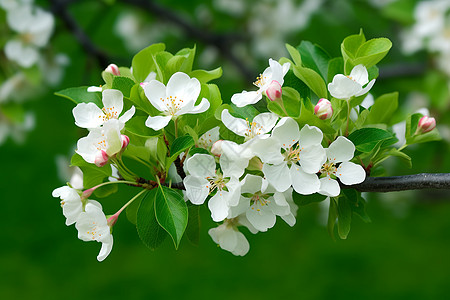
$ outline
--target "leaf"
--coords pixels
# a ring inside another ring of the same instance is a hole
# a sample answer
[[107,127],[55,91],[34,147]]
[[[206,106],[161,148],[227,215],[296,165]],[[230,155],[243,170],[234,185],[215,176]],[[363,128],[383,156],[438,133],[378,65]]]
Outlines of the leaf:
[[127,218],[132,224],[137,225],[137,216],[138,210],[142,201],[146,196],[147,198],[148,193],[144,193],[144,195],[134,200],[131,204],[127,206],[126,210],[126,214]]
[[77,87],[65,89],[57,92],[55,92],[55,95],[65,98],[66,98],[72,101],[76,104],[83,103],[87,103],[92,102],[98,106],[103,108],[101,93],[97,92],[87,92],[87,86],[83,86],[81,87]]
[[338,233],[340,238],[342,239],[346,239],[350,231],[351,225],[351,218],[352,212],[349,201],[346,197],[340,197],[338,200],[338,204],[337,208],[338,214]]
[[332,82],[333,79],[335,75],[340,74],[344,74],[344,62],[342,58],[340,57],[335,57],[337,58],[330,59],[328,65],[328,71],[327,82]]
[[394,137],[392,133],[378,128],[361,128],[351,133],[348,137],[349,140],[353,142],[357,150],[367,153],[372,151],[376,146],[379,142]]
[[370,112],[367,117],[366,124],[388,123],[389,124],[392,118],[393,113],[397,110],[398,104],[398,91],[393,93],[385,94],[377,98],[374,103],[370,109]]
[[170,150],[171,157],[177,157],[186,149],[195,145],[195,143],[193,139],[190,135],[186,135],[176,139],[172,144]]
[[293,198],[294,202],[298,204],[300,206],[304,206],[308,205],[312,203],[315,203],[323,201],[326,199],[326,196],[324,196],[320,194],[317,193],[309,195],[302,195],[295,192],[293,192]]
[[[94,164],[87,163],[81,156],[76,153],[71,157],[71,166],[78,166],[82,170],[83,174],[83,184],[86,189],[93,187],[104,182],[108,177],[112,175],[112,170],[110,165],[108,164],[102,167],[98,167]],[[95,192],[97,197],[105,197],[117,190],[117,187],[105,186]]]
[[296,90],[300,94],[301,98],[310,98],[311,92],[310,88],[302,81],[295,75],[293,71],[289,70],[286,74],[284,78],[284,81],[283,88],[288,87],[290,87]]
[[188,239],[192,244],[197,245],[199,244],[200,234],[200,229],[201,223],[199,211],[201,206],[197,205],[189,205],[188,208],[188,224],[186,230],[186,235]]
[[311,69],[297,66],[293,66],[294,74],[301,80],[320,98],[327,98],[328,92],[325,83],[323,79],[318,73]]
[[136,54],[133,58],[132,62],[132,66],[133,74],[137,82],[143,82],[151,71],[156,71],[157,67],[156,62],[154,57],[156,54],[165,50],[165,46],[162,42],[157,44],[154,44],[142,50]]
[[177,249],[186,228],[188,220],[188,211],[186,203],[182,195],[173,189],[161,185],[157,188],[157,192],[155,200],[155,210],[157,221],[169,234],[172,238],[176,249]]
[[361,64],[363,64],[367,69],[375,65],[384,58],[392,47],[392,43],[389,39],[385,38],[376,38],[367,41],[363,44],[359,48],[353,61],[354,66]]
[[297,48],[301,56],[301,61],[303,66],[311,69],[317,72],[326,81],[328,78],[328,65],[330,57],[322,48],[317,45],[315,45],[308,41],[302,41],[300,45]]
[[128,98],[130,97],[132,87],[135,85],[135,82],[131,79],[127,77],[121,76],[115,76],[112,81],[112,89],[116,89],[121,91],[124,96]]
[[359,192],[354,189],[343,189],[343,196],[346,197],[353,213],[357,214],[365,223],[370,223],[371,221],[370,217],[367,214],[365,208],[366,203],[364,199],[361,195],[361,192]]
[[192,71],[193,62],[195,55],[196,51],[196,47],[195,44],[193,48],[186,48],[182,49],[175,54],[175,56],[183,56],[186,58],[181,66],[179,70],[180,72],[189,73]]
[[221,67],[215,69],[207,71],[208,70],[195,70],[191,72],[190,72],[189,76],[197,78],[200,82],[204,84],[207,83],[212,80],[217,79],[221,77],[223,72]]
[[145,245],[151,249],[154,250],[161,244],[168,235],[166,231],[160,226],[156,218],[155,211],[155,205],[158,189],[154,189],[146,193],[140,204],[137,212],[136,225],[137,230],[140,238]]
[[292,46],[288,44],[285,44],[286,47],[292,59],[295,64],[296,65],[301,66],[302,64],[302,60],[299,51]]
[[338,212],[337,211],[337,206],[335,198],[330,198],[330,202],[329,209],[327,226],[328,232],[330,236],[333,240],[335,240],[334,229],[337,217]]

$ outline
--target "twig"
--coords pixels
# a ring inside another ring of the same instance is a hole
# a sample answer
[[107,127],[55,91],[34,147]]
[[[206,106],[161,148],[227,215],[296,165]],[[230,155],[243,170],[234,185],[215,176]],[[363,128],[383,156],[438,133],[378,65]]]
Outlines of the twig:
[[406,76],[410,77],[411,76],[418,76],[423,75],[426,70],[426,65],[423,63],[416,63],[414,64],[397,64],[391,65],[381,66],[379,70],[379,75],[378,79],[387,79],[401,77]]
[[389,192],[409,190],[430,189],[450,189],[450,173],[423,173],[419,174],[409,175],[404,176],[382,177],[367,177],[365,181],[359,184],[347,186],[349,185],[340,184],[342,188],[353,188],[362,192]]

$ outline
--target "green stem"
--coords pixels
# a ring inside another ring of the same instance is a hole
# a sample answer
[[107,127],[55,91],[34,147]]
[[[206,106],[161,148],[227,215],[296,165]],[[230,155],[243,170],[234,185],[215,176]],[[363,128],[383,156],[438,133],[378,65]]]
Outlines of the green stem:
[[115,157],[117,158],[113,159],[113,162],[115,162],[120,172],[128,173],[127,174],[127,175],[133,178],[135,178],[139,177],[126,167],[121,158],[122,157]]
[[129,181],[120,180],[122,181],[111,181],[105,182],[91,188],[84,191],[83,190],[82,197],[83,199],[87,199],[97,188],[111,184],[118,184],[122,183],[137,186],[139,186],[140,185],[135,182]]
[[131,199],[121,208],[113,215],[107,219],[107,222],[110,227],[113,227],[115,223],[116,223],[119,216],[125,208],[129,205],[140,196],[145,192],[148,190],[144,189],[142,191],[137,194]]
[[399,148],[398,147],[398,151],[400,151],[406,148],[408,145],[406,142],[404,145]]

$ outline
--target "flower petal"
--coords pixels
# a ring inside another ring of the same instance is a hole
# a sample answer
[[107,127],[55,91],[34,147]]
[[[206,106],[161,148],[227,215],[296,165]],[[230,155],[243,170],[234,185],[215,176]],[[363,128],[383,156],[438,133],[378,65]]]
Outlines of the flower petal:
[[268,138],[253,139],[250,148],[253,153],[260,158],[263,163],[280,164],[284,160],[284,156],[282,155],[280,150],[281,146],[278,140],[270,137]]
[[287,166],[286,162],[280,163],[282,164],[274,165],[264,164],[262,170],[265,176],[269,182],[277,191],[282,192],[286,191],[291,185],[291,181],[289,168]]
[[100,262],[104,260],[110,253],[112,249],[113,245],[113,236],[110,234],[109,233],[107,240],[103,241],[102,242],[102,246],[100,251],[97,257],[97,260]]
[[314,174],[318,172],[326,161],[326,152],[324,148],[320,145],[310,146],[305,148],[300,151],[299,156],[300,159],[299,162],[302,167],[303,171],[310,174]]
[[216,168],[216,163],[214,157],[210,155],[197,153],[188,159],[185,164],[186,168],[190,175],[203,178],[210,178],[214,177]]
[[161,100],[166,100],[166,88],[164,84],[156,80],[153,80],[143,87],[145,95],[153,106],[158,110],[162,112],[166,111],[168,110],[167,105]]
[[355,147],[353,143],[345,137],[344,136],[340,136],[333,142],[332,142],[328,149],[326,149],[327,156],[330,163],[336,163],[348,161],[352,159],[354,155]]
[[246,216],[249,222],[258,230],[264,232],[271,228],[275,225],[276,221],[276,217],[268,205],[263,205],[259,202],[255,202],[246,212]]
[[250,248],[249,243],[246,238],[245,235],[238,231],[236,232],[237,242],[237,243],[232,253],[233,254],[237,256],[243,256],[247,254]]
[[328,84],[328,90],[332,96],[338,99],[348,100],[362,90],[362,86],[358,83],[347,77],[342,74],[338,74],[334,76],[334,77],[332,82]]
[[107,113],[115,113],[117,118],[119,116],[123,109],[123,95],[121,91],[113,89],[107,89],[102,92],[102,101],[105,109]]
[[72,111],[73,115],[75,119],[75,125],[79,127],[84,128],[90,129],[100,127],[103,123],[104,114],[100,108],[96,104],[92,103],[79,103]]
[[121,117],[119,117],[120,122],[125,123],[131,119],[135,113],[135,108],[133,105],[129,110],[124,113]]
[[[202,113],[208,110],[210,106],[210,102],[205,98],[202,98],[202,99],[199,105],[195,106],[191,109],[188,111],[184,112],[184,114],[193,114]],[[183,107],[176,115],[181,115],[183,111]]]
[[169,80],[167,84],[167,95],[170,96],[177,97],[188,103],[196,104],[195,103],[200,93],[201,89],[201,85],[197,78],[191,78],[186,74],[182,72],[178,72],[173,74]]
[[247,174],[241,182],[241,193],[246,193],[255,194],[256,192],[261,191],[262,184],[263,178],[260,176],[253,175],[251,174]]
[[368,83],[366,87],[365,87],[359,92],[354,95],[357,97],[363,95],[369,92],[371,88],[372,88],[376,80],[374,79],[372,80]]
[[258,130],[258,134],[264,134],[272,130],[276,123],[278,119],[277,115],[273,113],[262,113],[258,115],[253,119],[253,123],[257,123],[261,126],[259,132]]
[[341,180],[341,182],[347,185],[351,185],[360,183],[364,181],[366,177],[366,173],[362,166],[351,162],[344,162],[337,168],[336,172],[336,176]]
[[228,110],[229,109],[224,109],[221,114],[221,120],[224,125],[230,130],[236,134],[240,136],[245,136],[249,129],[248,123],[244,120],[240,118],[236,118],[231,115]]
[[157,131],[167,126],[171,119],[171,116],[153,116],[155,117],[149,116],[144,124],[148,127],[156,131]]
[[232,100],[230,101],[238,107],[243,107],[250,104],[254,104],[258,102],[258,101],[262,99],[262,95],[260,91],[252,91],[248,92],[244,90],[243,92],[234,94],[231,99]]
[[292,181],[292,185],[295,191],[299,194],[306,195],[312,194],[318,192],[320,187],[320,183],[319,179],[316,174],[309,174],[303,171],[302,168],[296,165],[292,165],[290,169],[290,176]]
[[228,203],[226,199],[225,200],[225,196],[228,192],[219,190],[209,201],[208,203],[208,207],[210,210],[213,221],[218,222],[222,221],[227,217],[229,209]]
[[189,175],[184,178],[183,182],[186,190],[186,195],[189,200],[194,204],[198,205],[203,204],[209,194],[209,181],[204,178],[197,177],[195,176]]
[[340,193],[340,188],[339,183],[335,180],[328,176],[320,179],[320,188],[319,193],[323,195],[333,197],[337,197]]
[[16,40],[11,40],[6,43],[4,50],[7,58],[14,61],[22,67],[27,68],[31,67],[33,65],[38,61],[39,57],[39,53],[37,49],[33,46],[25,45],[22,41]]
[[308,147],[314,145],[320,145],[322,141],[323,137],[323,135],[322,131],[318,128],[314,126],[310,126],[307,124],[300,130],[299,137],[299,143],[300,147]]
[[369,82],[368,77],[368,72],[365,66],[361,64],[359,64],[353,68],[349,76],[350,76],[350,78],[358,83],[362,86],[363,86]]
[[285,117],[280,120],[273,130],[272,137],[278,140],[282,147],[282,148],[287,149],[291,148],[298,140],[300,134],[299,127],[297,122],[291,118]]

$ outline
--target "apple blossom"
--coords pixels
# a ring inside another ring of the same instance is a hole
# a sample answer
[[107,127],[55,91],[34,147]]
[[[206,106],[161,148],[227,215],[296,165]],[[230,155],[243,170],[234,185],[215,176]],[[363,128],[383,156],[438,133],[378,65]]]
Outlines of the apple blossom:
[[237,228],[232,221],[226,220],[225,219],[224,223],[215,228],[211,228],[208,232],[214,242],[218,244],[224,250],[228,251],[237,256],[243,256],[247,254],[249,250],[249,244],[247,240],[244,235]]
[[262,136],[271,131],[275,125],[279,117],[273,113],[262,113],[258,115],[254,118],[252,122],[249,122],[248,119],[242,119],[233,117],[228,111],[228,109],[224,109],[221,115],[221,119],[223,123],[226,127],[237,135],[245,137],[245,141],[250,140],[258,136]]
[[375,82],[375,78],[369,82],[368,77],[368,73],[366,67],[360,64],[354,67],[351,72],[349,76],[347,76],[340,74],[335,75],[331,83],[328,84],[328,89],[331,95],[335,98],[345,100],[349,100],[350,98],[360,96],[366,94],[371,89]]
[[273,80],[266,90],[266,94],[268,98],[272,101],[277,101],[281,100],[282,96],[282,88],[279,82],[275,80]]
[[213,146],[220,138],[219,127],[217,126],[213,128],[204,133],[202,136],[200,136],[197,142],[197,147],[199,147],[207,150],[211,150]]
[[418,121],[417,133],[426,133],[432,131],[436,126],[436,122],[434,118],[432,117],[424,116]]
[[322,120],[330,119],[332,117],[333,111],[330,101],[324,98],[321,98],[318,102],[314,109],[314,113]]
[[146,96],[152,105],[158,110],[163,113],[163,116],[149,116],[145,123],[146,126],[154,130],[159,130],[165,127],[171,119],[177,119],[180,115],[187,114],[195,114],[205,112],[210,106],[210,105],[207,99],[203,98],[199,105],[195,106],[197,99],[200,94],[201,88],[200,82],[195,78],[190,78],[186,73],[178,72],[171,76],[167,84],[167,87],[162,83],[156,80],[153,80],[143,87]]
[[52,197],[59,197],[61,200],[61,206],[63,210],[63,214],[66,218],[66,225],[68,226],[74,224],[83,210],[83,205],[81,197],[79,191],[75,189],[68,186],[63,186],[56,189],[52,192]]
[[102,100],[104,107],[101,109],[95,104],[91,102],[89,103],[80,103],[72,110],[76,125],[83,128],[91,129],[100,127],[109,120],[116,119],[120,122],[120,129],[122,129],[127,121],[135,114],[135,107],[133,106],[121,116],[120,115],[123,109],[123,95],[121,91],[112,89],[107,89],[102,92]]
[[[254,104],[262,99],[262,95],[266,93],[268,88],[274,89],[276,85],[271,82],[276,81],[281,87],[284,82],[284,76],[288,71],[290,67],[290,63],[286,63],[281,65],[276,61],[272,59],[269,59],[269,67],[258,77],[256,82],[254,82],[254,85],[259,88],[257,91],[252,91],[248,92],[244,90],[243,92],[239,93],[233,95],[231,99],[232,103],[239,107],[243,107],[250,104]],[[270,90],[271,96],[277,92]]]
[[358,184],[364,181],[366,177],[366,172],[360,165],[350,162],[354,155],[355,147],[353,143],[345,137],[339,136],[326,150],[327,159],[324,163],[320,171],[325,177],[320,178],[320,188],[319,193],[328,196],[335,197],[340,194],[340,188],[339,183],[331,176],[339,178],[342,183],[348,185]]
[[113,243],[113,237],[111,233],[111,229],[109,225],[106,217],[102,210],[101,204],[96,201],[91,200],[86,203],[83,213],[82,211],[76,222],[75,226],[78,231],[78,238],[84,241],[94,241],[101,242],[102,246],[100,251],[96,259],[101,262],[108,256],[112,249]]

